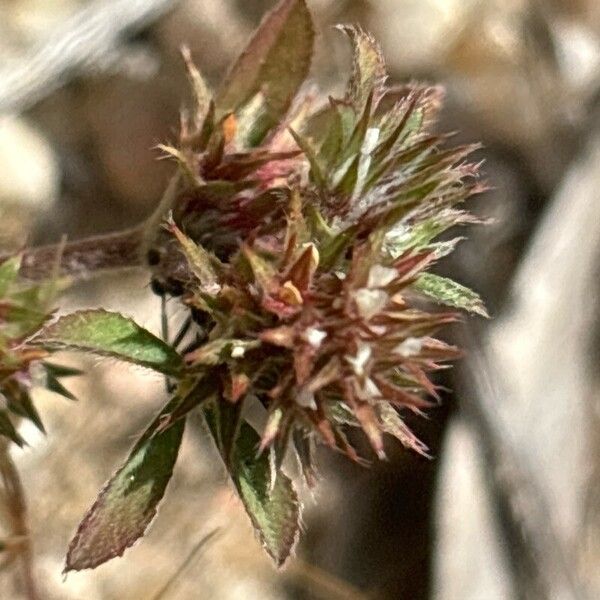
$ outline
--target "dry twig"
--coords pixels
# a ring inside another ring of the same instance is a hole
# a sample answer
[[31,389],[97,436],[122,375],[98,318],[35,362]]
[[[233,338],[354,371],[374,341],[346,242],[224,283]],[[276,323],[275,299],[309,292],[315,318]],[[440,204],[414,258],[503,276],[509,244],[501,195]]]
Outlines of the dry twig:
[[101,63],[133,35],[142,30],[174,7],[178,0],[99,0],[81,9],[50,34],[46,40],[22,57],[5,66],[0,72],[0,113],[19,113],[29,108],[72,78]]

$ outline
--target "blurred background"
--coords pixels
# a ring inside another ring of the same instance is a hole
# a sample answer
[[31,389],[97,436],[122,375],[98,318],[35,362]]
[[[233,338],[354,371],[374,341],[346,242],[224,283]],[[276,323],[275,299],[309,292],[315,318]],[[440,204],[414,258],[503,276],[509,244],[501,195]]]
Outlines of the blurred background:
[[[305,536],[285,571],[277,572],[265,557],[209,443],[188,434],[165,502],[147,537],[123,557],[93,571],[61,576],[66,546],[80,518],[163,399],[162,381],[143,372],[109,363],[84,363],[92,375],[70,386],[80,400],[76,405],[40,392],[36,400],[49,433],[46,439],[29,427],[22,430],[31,447],[14,452],[27,497],[39,598],[55,600],[322,599],[480,600],[600,598],[600,448],[598,267],[600,255],[600,2],[596,0],[310,0],[319,32],[312,77],[327,89],[339,88],[350,61],[346,40],[331,25],[357,21],[381,41],[393,81],[420,80],[444,84],[448,95],[438,128],[457,132],[458,141],[483,141],[484,170],[493,190],[473,202],[474,211],[494,219],[492,226],[474,229],[444,269],[482,294],[494,319],[486,323],[471,318],[451,335],[467,348],[467,357],[444,382],[450,390],[441,407],[411,424],[435,455],[431,462],[396,447],[389,462],[364,470],[324,451],[320,457],[324,480],[313,495],[305,493]],[[136,225],[155,207],[173,167],[152,148],[176,139],[179,110],[189,96],[178,48],[185,42],[210,82],[216,83],[274,0],[0,0],[0,251]],[[101,305],[130,315],[157,332],[160,300],[149,291],[145,273],[131,272],[82,284],[68,293],[63,309]],[[0,555],[0,599],[25,599],[19,575]]]

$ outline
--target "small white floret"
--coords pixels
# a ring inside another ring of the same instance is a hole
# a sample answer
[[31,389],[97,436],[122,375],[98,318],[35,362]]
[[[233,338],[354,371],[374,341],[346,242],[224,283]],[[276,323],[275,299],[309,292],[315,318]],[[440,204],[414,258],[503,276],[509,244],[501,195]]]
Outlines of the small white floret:
[[357,377],[362,377],[365,372],[365,367],[370,358],[371,358],[372,352],[371,346],[363,342],[359,342],[356,356],[346,356],[346,359],[352,367],[354,372]]
[[305,331],[305,337],[309,344],[315,348],[315,349],[319,348],[322,342],[327,336],[326,332],[316,328],[310,327]]
[[361,150],[361,154],[366,155],[371,154],[375,149],[379,140],[380,134],[380,128],[368,128],[366,132],[364,141]]
[[368,288],[381,288],[386,286],[396,279],[398,275],[395,269],[376,264],[370,268],[367,284]]
[[389,296],[384,290],[374,290],[365,288],[361,288],[355,292],[354,296],[359,313],[363,318],[368,319],[381,312],[389,302]]
[[406,358],[416,355],[420,353],[422,349],[423,342],[421,338],[409,337],[393,349],[395,353]]
[[234,358],[242,358],[245,354],[245,348],[242,346],[237,345],[239,346],[234,346],[232,350],[231,351],[231,357]]

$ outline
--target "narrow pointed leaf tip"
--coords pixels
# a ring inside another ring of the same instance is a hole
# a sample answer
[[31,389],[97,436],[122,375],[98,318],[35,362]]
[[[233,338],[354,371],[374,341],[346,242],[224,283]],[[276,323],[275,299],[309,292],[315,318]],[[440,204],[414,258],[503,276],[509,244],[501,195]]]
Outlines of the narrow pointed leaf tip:
[[178,374],[183,366],[182,358],[173,348],[130,319],[120,314],[101,310],[84,310],[64,316],[46,327],[33,339],[32,343],[52,349],[76,350],[119,359],[152,369],[165,374],[172,375]]
[[267,112],[267,130],[276,125],[288,110],[298,90],[308,75],[313,52],[314,29],[311,15],[304,0],[283,0],[267,15],[244,51],[231,68],[216,97],[216,104],[221,115],[236,111],[248,103],[256,94],[261,93]]
[[157,507],[164,494],[172,473],[182,439],[185,421],[181,420],[164,431],[155,434],[157,420],[137,444],[124,465],[106,485],[82,521],[69,547],[65,565],[65,572],[93,568],[113,558],[120,556],[142,536],[157,512]]
[[341,25],[337,27],[349,36],[353,46],[353,71],[346,90],[346,100],[352,102],[357,110],[362,110],[366,104],[369,95],[373,94],[376,101],[382,96],[387,75],[385,61],[379,45],[371,35],[360,28],[355,26]]

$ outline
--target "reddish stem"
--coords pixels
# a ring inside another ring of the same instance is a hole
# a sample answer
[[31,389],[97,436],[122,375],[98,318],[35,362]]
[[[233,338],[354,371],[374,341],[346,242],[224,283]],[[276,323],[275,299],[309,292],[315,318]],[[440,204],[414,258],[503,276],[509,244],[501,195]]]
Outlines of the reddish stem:
[[[52,244],[24,250],[20,275],[30,280],[40,280],[50,277],[55,271],[60,256],[59,275],[72,277],[78,279],[84,279],[99,271],[110,270],[129,267],[143,266],[144,260],[142,249],[144,240],[144,230],[140,227],[119,232],[96,236],[61,244]],[[0,257],[0,262],[6,257]]]

